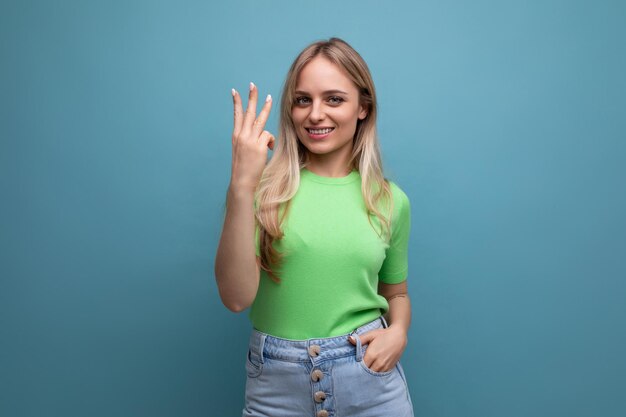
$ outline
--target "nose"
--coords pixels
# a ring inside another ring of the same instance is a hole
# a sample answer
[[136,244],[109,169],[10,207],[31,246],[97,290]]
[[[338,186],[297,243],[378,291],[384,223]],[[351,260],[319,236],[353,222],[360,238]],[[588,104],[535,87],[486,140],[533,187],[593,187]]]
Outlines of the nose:
[[325,115],[323,111],[323,107],[321,102],[317,101],[313,101],[313,102],[310,108],[309,119],[312,123],[317,123],[322,120],[324,119]]

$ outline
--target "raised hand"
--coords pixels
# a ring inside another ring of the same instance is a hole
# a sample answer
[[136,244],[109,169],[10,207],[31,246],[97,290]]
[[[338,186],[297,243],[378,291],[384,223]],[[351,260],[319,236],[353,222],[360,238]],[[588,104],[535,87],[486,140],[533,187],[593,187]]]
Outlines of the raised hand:
[[254,84],[250,83],[249,101],[244,115],[241,97],[236,90],[232,90],[234,106],[234,125],[232,137],[232,162],[231,187],[244,190],[254,191],[258,184],[267,161],[268,148],[273,149],[275,140],[274,136],[264,128],[270,113],[273,99],[268,95],[258,116],[256,114],[258,90]]

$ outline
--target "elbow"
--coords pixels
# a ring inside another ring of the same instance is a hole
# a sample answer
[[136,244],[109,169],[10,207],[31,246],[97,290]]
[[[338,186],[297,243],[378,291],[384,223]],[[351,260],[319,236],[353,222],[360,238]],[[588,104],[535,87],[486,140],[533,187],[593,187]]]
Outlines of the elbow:
[[222,302],[225,307],[232,312],[239,313],[249,308],[253,303],[256,296],[256,292],[258,285],[255,286],[249,285],[244,281],[242,285],[236,283],[243,280],[235,280],[231,275],[224,272],[216,266],[215,273],[219,295]]
[[249,306],[242,303],[232,302],[228,302],[224,300],[223,299],[223,303],[228,310],[235,313],[240,313],[247,309]]
[[235,291],[232,289],[226,288],[220,285],[218,280],[218,289],[219,295],[223,305],[229,310],[234,313],[238,313],[242,312],[248,308],[252,305],[253,299],[249,300],[241,291]]

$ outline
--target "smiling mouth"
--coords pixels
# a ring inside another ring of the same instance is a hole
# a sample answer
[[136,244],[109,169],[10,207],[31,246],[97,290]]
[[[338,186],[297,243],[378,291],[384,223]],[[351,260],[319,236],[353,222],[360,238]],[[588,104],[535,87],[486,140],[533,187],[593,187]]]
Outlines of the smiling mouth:
[[316,135],[320,135],[327,134],[334,130],[334,128],[326,128],[320,129],[304,128],[310,133]]

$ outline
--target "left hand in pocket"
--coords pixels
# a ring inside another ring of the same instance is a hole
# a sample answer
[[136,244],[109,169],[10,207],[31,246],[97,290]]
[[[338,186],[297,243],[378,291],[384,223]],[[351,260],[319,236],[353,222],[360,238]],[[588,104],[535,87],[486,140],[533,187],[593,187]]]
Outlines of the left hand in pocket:
[[[363,360],[368,368],[375,372],[386,372],[392,369],[398,363],[407,343],[407,337],[406,332],[401,328],[392,326],[382,329],[376,329],[365,333],[359,336],[361,340],[361,345],[368,345]],[[355,336],[350,336],[349,341],[356,346]]]

